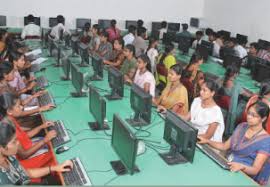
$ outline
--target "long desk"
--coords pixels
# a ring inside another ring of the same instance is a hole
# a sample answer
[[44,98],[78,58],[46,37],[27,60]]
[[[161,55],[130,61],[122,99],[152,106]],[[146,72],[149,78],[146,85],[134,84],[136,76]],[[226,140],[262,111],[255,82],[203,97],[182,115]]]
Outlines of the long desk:
[[[47,67],[46,71],[38,74],[44,74],[51,83],[47,90],[54,96],[57,108],[44,114],[45,119],[50,120],[63,120],[72,140],[66,144],[72,148],[66,152],[55,156],[59,162],[76,157],[80,158],[84,166],[88,172],[89,177],[94,185],[102,185],[106,184],[111,185],[206,185],[238,185],[253,186],[257,184],[244,174],[240,172],[234,173],[222,169],[209,158],[196,148],[195,155],[193,163],[182,164],[173,166],[168,166],[159,156],[156,151],[148,148],[144,154],[137,157],[136,163],[141,172],[131,175],[117,176],[113,170],[111,170],[110,161],[119,159],[111,146],[111,137],[106,135],[103,131],[99,132],[90,131],[87,122],[95,120],[89,112],[89,97],[79,98],[70,98],[70,92],[75,90],[70,81],[62,81],[56,82],[62,74],[62,69],[47,65],[56,63],[53,58],[49,58],[49,60],[42,65]],[[169,150],[169,145],[163,139],[164,121],[157,114],[153,108],[152,115],[152,123],[142,129],[148,129],[152,136],[147,137],[149,134],[142,132],[138,132],[137,135],[144,139],[161,142],[157,145],[164,147],[163,150],[158,150],[158,152],[164,152],[165,149]],[[125,96],[122,100],[116,101],[107,101],[106,117],[109,122],[109,125],[112,129],[112,119],[114,113],[118,113],[122,119],[129,118],[132,112],[129,102],[130,88],[125,85]],[[104,71],[104,80],[99,82],[91,82],[94,86],[105,89],[110,90],[108,84],[106,71]],[[91,68],[79,68],[84,72],[88,72],[92,73]],[[79,63],[78,58],[72,58],[72,63]],[[105,95],[105,92],[100,92],[101,95]],[[112,134],[110,129],[107,134]]]

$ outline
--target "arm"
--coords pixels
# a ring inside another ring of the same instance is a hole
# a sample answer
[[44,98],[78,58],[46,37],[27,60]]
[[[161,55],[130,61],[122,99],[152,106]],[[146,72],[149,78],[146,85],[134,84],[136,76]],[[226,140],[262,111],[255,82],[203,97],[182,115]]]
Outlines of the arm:
[[198,138],[201,140],[197,143],[203,144],[207,143],[208,144],[212,147],[219,150],[225,151],[229,149],[230,149],[231,139],[230,137],[226,142],[222,143],[223,142],[218,142],[212,141],[203,137],[199,135],[198,134]]
[[211,123],[213,124],[209,124],[208,128],[205,134],[200,134],[200,136],[206,138],[207,139],[211,139],[213,136],[218,126],[218,124],[216,123]]
[[52,122],[51,122],[48,121],[44,123],[27,132],[28,137],[32,138],[33,137],[39,133],[42,129],[45,129],[55,124]]
[[144,90],[146,93],[150,93],[150,83],[146,82],[144,85]]

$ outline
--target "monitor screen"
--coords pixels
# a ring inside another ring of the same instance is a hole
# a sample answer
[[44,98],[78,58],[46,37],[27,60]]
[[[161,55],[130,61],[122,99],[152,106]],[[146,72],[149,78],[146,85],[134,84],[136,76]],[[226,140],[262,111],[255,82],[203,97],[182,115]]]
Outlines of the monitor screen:
[[57,25],[58,23],[57,18],[49,18],[49,27],[53,27]]
[[192,27],[199,28],[199,19],[197,18],[191,17],[190,22],[190,26]]
[[270,47],[270,42],[265,40],[260,39],[259,38],[258,43],[260,49],[265,49],[266,51],[269,45]]
[[6,26],[6,16],[1,15],[0,18],[0,26]]
[[[34,22],[35,24],[40,26],[40,17],[34,17]],[[28,17],[24,17],[24,25],[25,25],[29,24]]]
[[211,42],[206,41],[202,40],[201,45],[202,46],[206,48],[207,48],[209,55],[212,55],[213,51],[214,44]]
[[83,29],[86,23],[89,23],[91,28],[91,19],[81,18],[77,18],[76,21],[76,28]]
[[192,39],[188,37],[178,36],[177,35],[177,40],[179,44],[178,46],[179,50],[180,50],[184,53],[188,53],[189,51],[190,46],[191,48],[191,43]]
[[126,29],[130,28],[128,27],[132,25],[136,27],[137,27],[137,21],[127,20],[125,25],[125,29]]
[[113,126],[111,144],[115,152],[116,152],[122,163],[131,175],[135,172],[135,164],[137,152],[138,141],[136,137],[132,132],[125,124],[123,120],[116,114],[114,114],[113,121]]
[[168,31],[179,32],[180,28],[180,23],[168,23]]
[[236,38],[238,42],[238,43],[242,44],[242,43],[246,44],[248,41],[248,37],[245,35],[238,34],[237,33]]
[[152,31],[156,30],[160,30],[161,28],[161,22],[152,22]]
[[106,29],[110,27],[111,25],[111,20],[99,19],[98,22],[99,27],[102,29]]

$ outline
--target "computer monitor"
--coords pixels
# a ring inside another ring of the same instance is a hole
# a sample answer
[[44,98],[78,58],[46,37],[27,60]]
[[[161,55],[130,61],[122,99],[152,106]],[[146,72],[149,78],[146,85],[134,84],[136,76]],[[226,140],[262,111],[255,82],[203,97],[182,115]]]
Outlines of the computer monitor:
[[269,79],[270,79],[270,62],[266,60],[259,58],[255,58],[255,60],[254,64],[255,63],[254,69],[251,71],[251,75],[254,80],[259,82],[263,82]]
[[79,42],[79,36],[72,36],[70,41],[71,41],[72,55],[73,57],[77,56],[74,54],[79,54],[79,46],[78,48]]
[[130,28],[128,27],[132,25],[136,27],[137,27],[137,21],[133,20],[127,20],[125,23],[125,29],[126,29]]
[[175,41],[176,39],[176,32],[167,32],[163,34],[163,41],[162,39],[163,44],[165,44],[166,45],[171,43]]
[[[160,38],[160,31],[158,30],[152,30],[151,33],[151,37],[156,39],[159,40]],[[162,37],[163,37],[163,36],[162,35]]]
[[159,31],[161,28],[161,22],[152,22],[152,31]]
[[87,67],[89,64],[89,58],[88,45],[87,45],[84,43],[80,42],[78,45],[79,49],[79,54],[81,58],[81,61],[80,66],[83,67]]
[[94,75],[90,77],[90,80],[95,81],[99,81],[103,80],[103,61],[101,57],[96,54],[95,53],[92,57],[92,65],[94,73]]
[[248,36],[239,34],[237,34],[236,37],[238,43],[241,43],[246,44],[248,41]]
[[51,18],[53,17],[49,18],[49,27],[53,27],[57,25],[58,23],[57,18]]
[[177,36],[178,43],[179,43],[178,47],[180,51],[181,51],[185,54],[188,54],[189,50],[189,49],[191,46],[191,44],[192,38],[188,37],[181,36]]
[[99,19],[98,22],[99,27],[102,29],[106,29],[110,27],[111,25],[111,20]]
[[152,100],[152,96],[148,93],[147,93],[141,88],[135,84],[133,84],[131,88],[130,99],[130,104],[132,109],[134,110],[135,114],[133,118],[127,119],[126,120],[130,125],[135,126],[142,126],[147,125],[151,123],[151,114]]
[[110,163],[112,167],[117,174],[118,175],[123,175],[128,173],[131,175],[139,171],[138,167],[135,165],[137,152],[138,144],[138,140],[134,134],[126,125],[122,119],[116,114],[114,114],[113,119],[113,124],[112,135],[111,144],[115,152],[120,159],[121,160],[115,161],[111,161]]
[[100,95],[96,89],[94,87],[90,86],[89,87],[89,110],[91,114],[92,114],[96,121],[88,123],[89,127],[94,131],[101,130],[105,130],[109,129],[109,127],[105,122],[104,124],[104,120],[106,116],[106,102],[104,98],[100,96]]
[[75,92],[71,92],[71,96],[74,97],[85,97],[86,95],[86,93],[82,92],[82,90],[84,82],[83,74],[75,64],[71,63],[71,78],[72,84],[75,89]]
[[199,28],[199,19],[197,18],[191,17],[190,20],[190,26],[192,27]]
[[259,48],[262,49],[267,50],[268,46],[270,46],[270,42],[265,40],[259,39],[258,42]]
[[233,48],[223,47],[220,49],[220,58],[224,60],[225,56],[230,56],[228,55],[235,56],[236,56],[236,52]]
[[[34,17],[34,22],[35,24],[40,26],[40,17]],[[25,18],[24,16],[24,25],[28,25],[29,23],[27,15]]]
[[171,165],[189,162],[193,162],[195,151],[197,138],[198,130],[194,128],[186,121],[181,118],[176,114],[169,110],[168,110],[166,114],[164,133],[163,137],[166,142],[170,144],[170,151],[166,153],[161,153],[159,154],[164,161],[169,165]]
[[237,56],[232,55],[228,55],[224,57],[223,62],[223,67],[227,68],[229,66],[233,65],[237,67],[240,73],[241,63],[242,65],[242,60]]
[[0,15],[0,26],[6,26],[6,16]]
[[180,23],[168,23],[168,29],[166,30],[173,32],[179,32],[180,28]]
[[203,58],[205,62],[208,60],[209,52],[208,48],[205,46],[201,45],[197,45],[196,52],[200,54]]
[[61,59],[62,65],[62,69],[64,73],[64,74],[65,75],[61,76],[61,80],[66,81],[66,80],[70,80],[70,68],[71,64],[70,66],[71,63],[69,59],[70,58],[65,57]]
[[83,29],[86,23],[89,23],[91,28],[91,19],[83,18],[77,18],[76,21],[76,28],[79,29]]
[[111,93],[112,94],[104,96],[109,100],[115,100],[122,99],[122,98],[124,95],[124,77],[123,75],[117,68],[113,67],[109,67],[108,72],[108,79],[109,85],[111,88]]
[[207,48],[209,56],[210,55],[212,55],[213,51],[213,46],[214,46],[212,42],[210,42],[202,40],[200,45],[201,45]]

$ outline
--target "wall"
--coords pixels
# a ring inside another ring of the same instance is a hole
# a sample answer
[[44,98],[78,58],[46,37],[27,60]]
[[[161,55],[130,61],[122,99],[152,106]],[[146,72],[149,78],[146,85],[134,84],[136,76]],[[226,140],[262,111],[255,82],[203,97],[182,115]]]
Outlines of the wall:
[[253,42],[258,40],[260,38],[267,40],[270,40],[269,23],[270,17],[270,13],[269,9],[270,5],[270,0],[261,0],[257,1],[253,0],[205,0],[204,11],[204,17],[207,22],[209,26],[215,29],[220,29],[229,30],[233,31],[233,35],[234,34],[238,33],[250,36],[249,37],[249,42]]
[[203,12],[204,0],[169,0],[165,1],[161,0],[0,0],[1,4],[0,9],[0,14],[8,16],[7,22],[8,26],[18,27],[23,26],[23,21],[22,17],[31,13],[35,16],[41,16],[41,24],[44,28],[48,26],[48,17],[54,17],[58,14],[63,14],[66,18],[66,23],[68,27],[73,28],[75,27],[75,18],[91,18],[95,23],[98,18],[109,19],[118,19],[120,28],[124,28],[124,20],[136,20],[139,18],[145,20],[147,28],[151,28],[151,21],[160,21],[165,20],[175,22],[189,22],[190,16],[199,17],[203,17]]

